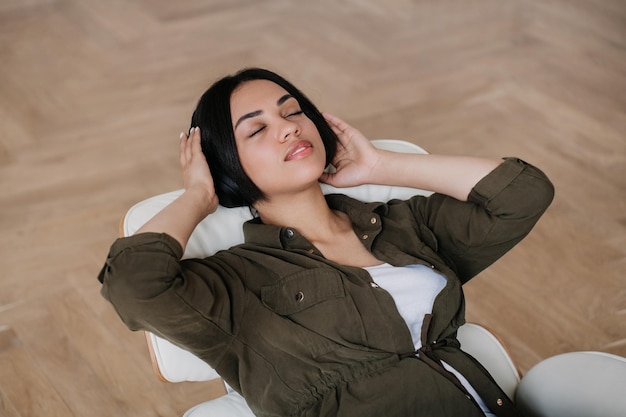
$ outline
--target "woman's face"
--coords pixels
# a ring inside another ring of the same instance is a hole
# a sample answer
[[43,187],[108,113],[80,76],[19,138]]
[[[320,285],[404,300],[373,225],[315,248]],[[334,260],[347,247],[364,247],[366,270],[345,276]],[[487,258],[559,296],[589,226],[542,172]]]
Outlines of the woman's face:
[[240,161],[245,172],[258,188],[270,198],[283,194],[290,194],[307,188],[316,183],[325,168],[326,158],[323,142],[316,126],[302,111],[296,99],[280,86],[268,80],[252,80],[240,85],[231,96],[231,114],[235,139]]

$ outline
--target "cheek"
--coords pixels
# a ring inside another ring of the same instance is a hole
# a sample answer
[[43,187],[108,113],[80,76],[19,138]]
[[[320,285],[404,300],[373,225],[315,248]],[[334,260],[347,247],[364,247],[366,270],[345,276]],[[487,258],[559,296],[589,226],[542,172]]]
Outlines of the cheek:
[[322,140],[321,135],[316,125],[309,119],[307,124],[306,129],[309,132],[318,139],[322,146],[324,145]]
[[270,169],[271,157],[265,148],[261,146],[248,145],[244,147],[238,147],[239,158],[242,167],[247,176],[258,186],[258,181],[262,179],[263,175],[267,173]]

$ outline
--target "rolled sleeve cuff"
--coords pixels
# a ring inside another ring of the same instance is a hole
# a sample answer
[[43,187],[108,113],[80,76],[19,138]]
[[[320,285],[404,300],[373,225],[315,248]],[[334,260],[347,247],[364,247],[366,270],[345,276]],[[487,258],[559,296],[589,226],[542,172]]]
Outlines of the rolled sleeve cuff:
[[508,187],[529,165],[520,159],[516,158],[504,158],[504,162],[502,163],[486,176],[477,183],[468,196],[468,200],[478,204],[481,206],[486,207],[490,201]]
[[138,248],[153,248],[160,252],[166,252],[172,257],[180,259],[183,255],[183,250],[179,242],[169,235],[162,233],[142,233],[128,237],[118,238],[112,245],[109,251],[106,262],[104,266],[98,275],[98,280],[103,283],[108,268],[118,256],[127,251]]

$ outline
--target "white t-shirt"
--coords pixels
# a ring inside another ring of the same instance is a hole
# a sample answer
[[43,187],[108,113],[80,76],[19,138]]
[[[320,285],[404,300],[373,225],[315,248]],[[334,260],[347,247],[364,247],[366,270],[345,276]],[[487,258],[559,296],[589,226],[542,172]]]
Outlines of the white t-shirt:
[[[398,268],[384,262],[384,264],[365,268],[369,273],[376,284],[387,291],[392,297],[400,314],[405,321],[410,331],[415,349],[418,350],[421,346],[421,330],[425,315],[431,314],[434,302],[437,296],[446,285],[446,278],[441,274],[427,266],[417,264]],[[493,416],[484,402],[465,377],[448,364],[442,361],[444,368],[455,375],[460,382],[474,398],[487,416]]]

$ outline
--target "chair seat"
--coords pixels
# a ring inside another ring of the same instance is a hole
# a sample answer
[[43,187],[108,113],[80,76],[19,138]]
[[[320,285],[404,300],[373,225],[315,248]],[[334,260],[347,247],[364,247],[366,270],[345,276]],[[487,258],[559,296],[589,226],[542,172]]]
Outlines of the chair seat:
[[232,392],[230,393],[215,399],[201,403],[193,407],[186,412],[182,417],[254,417],[254,415],[248,406],[244,398],[236,392]]
[[600,352],[572,352],[555,356],[544,360],[530,369],[519,384],[515,401],[525,417],[626,417],[626,358]]

